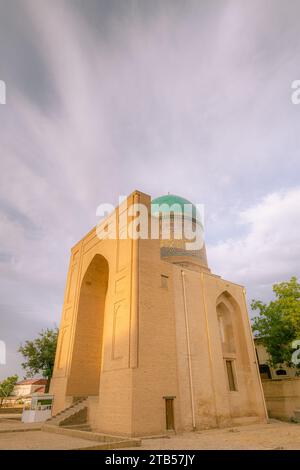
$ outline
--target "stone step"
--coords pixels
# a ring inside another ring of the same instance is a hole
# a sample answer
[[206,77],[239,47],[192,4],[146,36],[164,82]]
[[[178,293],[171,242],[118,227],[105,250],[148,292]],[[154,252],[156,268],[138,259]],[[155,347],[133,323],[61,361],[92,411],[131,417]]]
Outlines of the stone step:
[[92,430],[90,425],[88,424],[74,424],[76,425],[71,425],[61,426],[64,428],[69,429],[73,429],[78,430],[87,431],[91,432]]
[[102,434],[93,432],[71,429],[64,427],[54,426],[50,424],[44,424],[42,427],[42,431],[60,434],[92,441],[98,441],[100,446],[96,448],[113,449],[129,447],[137,447],[141,446],[141,440],[138,438],[126,438],[117,436],[107,435]]
[[244,416],[242,417],[238,417],[232,418],[232,421],[233,425],[245,425],[256,424],[260,422],[261,422],[261,418],[257,416]]

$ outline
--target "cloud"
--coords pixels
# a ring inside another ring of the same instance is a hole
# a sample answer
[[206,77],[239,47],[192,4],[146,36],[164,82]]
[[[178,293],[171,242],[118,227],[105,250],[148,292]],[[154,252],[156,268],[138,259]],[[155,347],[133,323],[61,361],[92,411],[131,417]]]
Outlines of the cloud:
[[[299,2],[290,2],[289,8],[274,0],[270,10],[268,1],[228,2],[121,0],[91,0],[87,2],[76,0],[10,1],[0,0],[0,47],[1,77],[7,84],[7,104],[0,107],[1,170],[0,199],[0,297],[0,339],[4,334],[12,352],[16,342],[16,328],[22,337],[35,334],[37,325],[47,326],[59,321],[70,247],[97,223],[95,212],[99,203],[116,203],[119,196],[139,189],[156,197],[169,191],[205,205],[207,216],[207,239],[212,251],[208,253],[213,265],[234,280],[255,287],[271,281],[271,277],[262,281],[261,273],[272,271],[268,264],[253,266],[250,248],[259,249],[245,234],[255,223],[243,218],[243,225],[234,223],[245,207],[258,206],[263,197],[282,188],[284,195],[299,182],[299,107],[291,105],[290,84],[298,78],[299,66]],[[232,237],[248,248],[247,263],[252,266],[249,276],[239,261],[238,247],[229,243]],[[226,257],[227,246],[233,251],[237,270],[228,271]],[[279,256],[282,275],[285,264],[290,267],[290,254],[285,247]],[[10,355],[10,368],[18,367],[19,359]],[[24,329],[20,317],[33,328]]]
[[295,188],[284,191],[278,191],[265,196],[259,203],[244,210],[236,215],[236,220],[232,228],[232,234],[236,231],[235,224],[245,225],[247,231],[242,237],[230,238],[208,247],[209,262],[214,272],[229,280],[246,285],[252,295],[261,295],[265,298],[271,297],[271,284],[289,279],[293,275],[300,275],[300,188]]

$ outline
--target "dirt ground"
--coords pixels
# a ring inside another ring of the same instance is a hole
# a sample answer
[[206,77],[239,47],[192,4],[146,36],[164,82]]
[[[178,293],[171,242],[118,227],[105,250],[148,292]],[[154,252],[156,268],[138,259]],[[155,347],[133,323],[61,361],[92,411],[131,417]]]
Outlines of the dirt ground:
[[[271,420],[270,424],[256,424],[223,429],[219,429],[200,431],[192,433],[183,433],[166,438],[144,439],[141,447],[131,449],[138,451],[139,449],[152,450],[182,450],[186,449],[191,450],[219,450],[223,449],[238,450],[250,450],[259,449],[263,450],[282,449],[295,449],[300,450],[300,424],[285,423],[275,420]],[[95,443],[85,440],[62,435],[38,431],[27,430],[26,432],[16,432],[20,424],[8,423],[0,419],[0,450],[9,449],[47,449],[51,450],[58,449],[80,449],[89,447]]]
[[272,419],[269,424],[256,424],[223,429],[219,429],[200,431],[192,433],[185,433],[168,438],[162,439],[149,439],[143,440],[140,449],[149,450],[182,450],[186,449],[203,450],[258,450],[291,449],[300,450],[300,424],[286,423]]

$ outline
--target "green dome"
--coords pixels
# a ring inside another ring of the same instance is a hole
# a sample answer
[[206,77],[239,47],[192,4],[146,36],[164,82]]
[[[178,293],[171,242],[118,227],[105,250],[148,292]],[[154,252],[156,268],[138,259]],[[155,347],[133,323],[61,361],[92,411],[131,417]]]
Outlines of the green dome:
[[[195,219],[199,219],[197,211],[196,206],[186,199],[182,197],[175,195],[170,194],[161,196],[152,200],[151,205],[151,211],[152,215],[157,216],[160,214],[165,215],[169,214],[171,210],[173,205],[181,206],[177,213],[181,213],[186,216],[191,217]],[[176,215],[176,210],[174,212]]]

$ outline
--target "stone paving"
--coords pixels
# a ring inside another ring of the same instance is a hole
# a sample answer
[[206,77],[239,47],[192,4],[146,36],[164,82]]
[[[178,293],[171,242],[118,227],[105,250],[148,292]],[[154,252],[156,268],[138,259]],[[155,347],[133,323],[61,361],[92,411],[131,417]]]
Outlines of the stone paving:
[[26,432],[9,432],[0,434],[0,450],[69,450],[89,448],[93,446],[99,446],[99,442],[95,441],[90,441],[62,435],[40,431],[28,431]]
[[[143,439],[141,447],[127,448],[138,452],[139,449],[152,450],[177,450],[186,449],[191,450],[195,449],[204,450],[224,449],[241,450],[254,449],[269,450],[274,449],[278,450],[289,449],[295,449],[300,450],[300,424],[286,423],[274,420],[267,424],[257,424],[221,429],[208,430],[191,433],[184,433],[171,436],[167,438]],[[99,442],[93,441],[88,441],[84,439],[41,431],[32,431],[20,423],[3,422],[8,420],[0,419],[0,449],[37,449],[41,450],[48,449],[81,449],[88,448],[99,445]],[[14,425],[14,431],[20,430],[20,432],[10,432],[10,428]],[[27,432],[22,432],[25,428]]]
[[0,434],[4,432],[10,431],[12,432],[16,431],[17,432],[21,430],[23,431],[39,429],[42,427],[39,423],[33,423],[25,424],[21,422],[21,416],[20,416],[16,418],[16,415],[0,415]]
[[[47,430],[41,430],[43,423],[38,423],[24,424],[19,420],[8,418],[10,417],[0,415],[0,450],[62,450],[93,449],[110,448],[114,445],[118,448],[126,447],[129,445],[133,445],[133,441],[129,443],[123,440],[116,442],[107,442],[97,439],[100,435],[90,436],[89,439],[78,435],[67,435],[59,433],[47,432]],[[78,434],[83,433],[76,431],[72,432]]]
[[178,450],[182,449],[195,450],[268,450],[293,450],[291,449],[300,450],[300,424],[286,423],[275,420],[271,420],[270,424],[256,424],[223,429],[218,429],[188,433],[184,433],[163,439],[144,439],[140,448],[142,450]]

